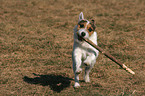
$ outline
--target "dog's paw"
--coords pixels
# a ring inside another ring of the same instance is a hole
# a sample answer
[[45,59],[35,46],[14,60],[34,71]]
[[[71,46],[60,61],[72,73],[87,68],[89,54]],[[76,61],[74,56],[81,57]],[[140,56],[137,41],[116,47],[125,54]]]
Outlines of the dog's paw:
[[90,66],[90,64],[86,62],[84,62],[85,67],[86,66]]
[[74,88],[79,88],[80,86],[81,85],[77,82],[75,82]]
[[90,62],[86,60],[82,63],[86,66],[90,66]]
[[90,80],[89,76],[85,76],[84,79],[85,82],[88,83],[90,82]]

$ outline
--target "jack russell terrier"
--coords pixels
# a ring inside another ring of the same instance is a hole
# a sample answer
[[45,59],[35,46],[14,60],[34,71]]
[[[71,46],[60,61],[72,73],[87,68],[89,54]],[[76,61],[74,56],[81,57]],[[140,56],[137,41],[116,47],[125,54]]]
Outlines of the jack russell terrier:
[[73,65],[73,69],[75,77],[75,82],[74,87],[76,88],[80,87],[79,80],[79,75],[82,71],[82,66],[85,66],[85,70],[84,81],[86,82],[90,82],[89,74],[91,70],[96,62],[96,58],[98,57],[99,51],[94,48],[90,45],[81,39],[81,37],[86,38],[90,40],[95,44],[97,45],[97,32],[96,34],[95,29],[94,20],[91,20],[91,22],[85,19],[84,18],[82,11],[79,15],[79,19],[78,24],[75,26],[74,31],[74,42],[72,56]]

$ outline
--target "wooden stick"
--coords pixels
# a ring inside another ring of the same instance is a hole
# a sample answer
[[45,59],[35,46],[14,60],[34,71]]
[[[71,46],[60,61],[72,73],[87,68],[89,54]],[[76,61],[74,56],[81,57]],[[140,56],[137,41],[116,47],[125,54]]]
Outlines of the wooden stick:
[[102,53],[107,57],[113,61],[117,64],[122,68],[128,72],[132,74],[135,74],[135,72],[134,72],[124,64],[123,64],[110,54],[111,53],[106,52],[101,48],[88,39],[83,39],[85,38],[81,37],[83,40],[89,44]]

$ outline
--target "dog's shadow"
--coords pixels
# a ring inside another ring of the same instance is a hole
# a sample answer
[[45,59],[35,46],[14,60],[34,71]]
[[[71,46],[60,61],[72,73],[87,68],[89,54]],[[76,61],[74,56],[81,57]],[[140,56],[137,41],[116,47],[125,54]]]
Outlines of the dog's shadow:
[[56,75],[52,74],[46,75],[40,75],[33,73],[36,77],[32,78],[27,77],[29,76],[24,76],[23,79],[25,82],[32,84],[39,84],[43,86],[50,86],[51,90],[52,90],[59,93],[60,92],[65,88],[70,86],[71,80],[73,79],[66,77],[65,77],[61,75]]

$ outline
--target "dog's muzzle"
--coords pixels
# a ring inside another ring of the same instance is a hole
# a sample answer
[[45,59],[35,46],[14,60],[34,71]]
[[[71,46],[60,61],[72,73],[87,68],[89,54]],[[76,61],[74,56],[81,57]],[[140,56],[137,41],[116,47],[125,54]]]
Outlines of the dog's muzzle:
[[81,34],[82,37],[85,37],[86,35],[85,31],[84,33],[83,31]]
[[84,29],[80,29],[80,31],[79,29],[77,33],[78,39],[78,40],[82,41],[82,38],[88,38],[89,36],[88,32]]

